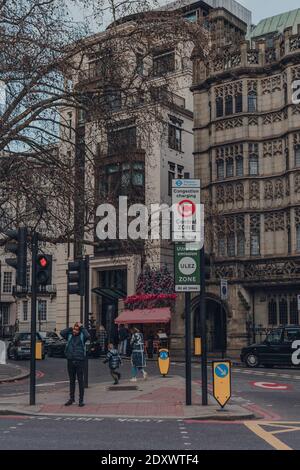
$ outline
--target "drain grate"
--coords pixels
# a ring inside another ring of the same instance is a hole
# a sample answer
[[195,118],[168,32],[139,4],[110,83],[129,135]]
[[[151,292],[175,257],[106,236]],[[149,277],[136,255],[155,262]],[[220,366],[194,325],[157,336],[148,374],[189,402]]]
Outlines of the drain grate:
[[113,386],[109,386],[108,389],[110,391],[134,391],[138,390],[138,386],[120,386],[117,385]]

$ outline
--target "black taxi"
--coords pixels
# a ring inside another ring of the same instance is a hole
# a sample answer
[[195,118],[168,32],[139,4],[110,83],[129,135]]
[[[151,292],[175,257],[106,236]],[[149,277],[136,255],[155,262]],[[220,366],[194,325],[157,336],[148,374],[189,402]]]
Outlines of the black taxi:
[[266,367],[271,367],[275,365],[288,365],[292,366],[292,356],[295,351],[292,346],[295,341],[300,340],[300,325],[286,325],[272,330],[267,335],[264,341],[260,343],[256,343],[242,349],[241,354],[241,360],[248,367],[254,368],[262,365]]

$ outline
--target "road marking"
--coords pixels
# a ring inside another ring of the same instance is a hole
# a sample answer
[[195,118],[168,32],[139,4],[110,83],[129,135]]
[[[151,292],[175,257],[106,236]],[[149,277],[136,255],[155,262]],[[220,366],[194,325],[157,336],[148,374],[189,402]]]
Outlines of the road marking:
[[263,388],[261,389],[276,390],[287,390],[290,388],[292,388],[285,384],[281,384],[272,382],[252,382],[251,384],[256,387]]
[[69,383],[69,381],[59,381],[55,382],[47,383],[37,384],[36,387],[54,386],[57,384],[68,383]]
[[258,423],[252,422],[244,422],[245,426],[251,431],[271,446],[277,450],[292,450],[291,448],[281,441],[271,433],[263,429]]

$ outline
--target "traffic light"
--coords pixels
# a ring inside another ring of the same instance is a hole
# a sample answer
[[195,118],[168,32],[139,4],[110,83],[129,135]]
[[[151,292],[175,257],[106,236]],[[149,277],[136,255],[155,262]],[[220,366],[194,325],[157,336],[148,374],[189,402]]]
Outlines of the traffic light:
[[36,262],[36,282],[37,286],[44,285],[51,285],[52,279],[52,255],[48,255],[42,254],[38,256]]
[[5,243],[5,251],[10,252],[16,255],[16,258],[9,258],[5,260],[8,265],[16,269],[16,284],[23,287],[26,287],[26,281],[27,259],[27,228],[25,227],[18,228],[20,229],[6,231],[5,234],[11,239]]
[[80,259],[80,260],[68,263],[67,279],[68,281],[68,293],[72,295],[73,294],[77,294],[81,296],[85,295],[85,259]]

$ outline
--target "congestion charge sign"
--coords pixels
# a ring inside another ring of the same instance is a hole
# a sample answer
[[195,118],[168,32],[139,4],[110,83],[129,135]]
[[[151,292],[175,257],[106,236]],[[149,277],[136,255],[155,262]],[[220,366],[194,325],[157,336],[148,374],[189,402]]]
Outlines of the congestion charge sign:
[[185,243],[175,243],[175,258],[174,262],[175,272],[175,292],[200,292],[200,251],[196,250],[192,251],[191,249],[187,248]]
[[202,242],[203,220],[203,208],[200,204],[200,180],[180,179],[174,179],[172,182],[172,205],[174,209],[173,214],[173,221],[172,240],[175,242]]
[[230,361],[223,361],[221,362],[213,362],[212,366],[213,368],[213,395],[216,400],[223,409],[229,400],[231,396],[231,365]]

